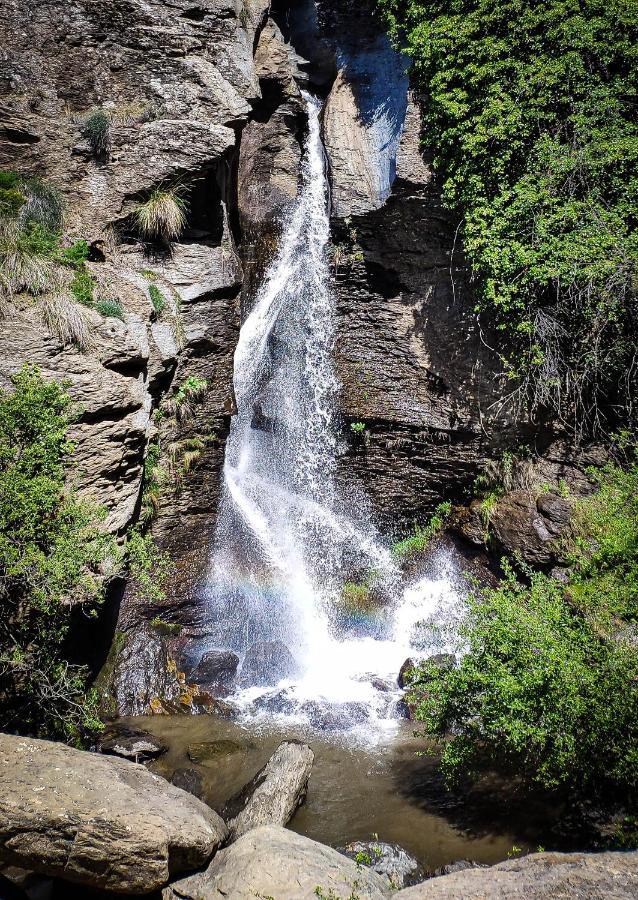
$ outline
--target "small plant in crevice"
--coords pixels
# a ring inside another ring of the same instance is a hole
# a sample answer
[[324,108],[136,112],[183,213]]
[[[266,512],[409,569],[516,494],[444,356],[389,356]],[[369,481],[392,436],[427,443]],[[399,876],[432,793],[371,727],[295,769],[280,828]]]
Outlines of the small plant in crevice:
[[90,111],[83,120],[82,125],[81,132],[88,142],[96,158],[103,158],[109,152],[110,146],[110,139],[111,121],[107,112],[99,107]]
[[197,435],[173,442],[169,445],[167,453],[169,469],[177,486],[181,483],[182,478],[190,472],[199,460],[206,445],[203,439]]
[[363,422],[358,421],[350,423],[350,430],[356,435],[361,435],[365,432],[366,426]]
[[425,527],[416,526],[413,534],[395,543],[391,549],[392,556],[401,559],[423,551],[427,548],[431,540],[442,531],[451,512],[451,505],[448,501],[438,505],[433,515]]
[[156,517],[160,509],[162,489],[166,479],[166,472],[160,461],[162,452],[158,441],[148,444],[146,457],[144,462],[141,513],[141,519],[146,524],[150,524]]
[[148,199],[139,205],[133,214],[133,221],[139,234],[144,240],[169,242],[177,240],[186,226],[186,217],[187,205],[181,195],[179,187],[157,189],[150,195]]
[[156,284],[151,283],[148,287],[148,292],[154,311],[157,316],[161,316],[165,309],[167,304],[164,296]]
[[123,321],[125,317],[124,314],[124,310],[121,304],[118,300],[110,299],[103,299],[95,302],[95,309],[103,316],[107,318],[117,318]]
[[172,623],[165,620],[158,616],[156,616],[151,619],[149,623],[154,630],[162,636],[171,637],[175,637],[179,636],[182,630],[182,626],[178,623]]
[[164,407],[166,411],[180,422],[185,421],[193,415],[195,410],[195,405],[201,402],[204,398],[208,390],[208,383],[206,379],[195,376],[188,376],[172,397],[167,399],[164,403]]

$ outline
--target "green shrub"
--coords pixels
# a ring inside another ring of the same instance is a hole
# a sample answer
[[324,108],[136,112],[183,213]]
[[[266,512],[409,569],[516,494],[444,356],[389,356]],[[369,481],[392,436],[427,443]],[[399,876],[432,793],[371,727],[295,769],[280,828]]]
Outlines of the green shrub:
[[112,299],[104,299],[95,303],[95,308],[102,316],[106,317],[117,318],[124,321],[124,311],[120,302]]
[[169,188],[155,190],[147,200],[139,205],[133,215],[134,222],[142,238],[151,241],[159,240],[166,241],[173,241],[179,238],[186,225],[186,205],[177,188]]
[[89,246],[87,240],[77,240],[70,246],[60,251],[60,260],[65,263],[74,267],[81,267],[87,260],[89,253]]
[[569,542],[572,572],[566,585],[544,574],[532,574],[529,584],[521,584],[510,569],[501,584],[470,599],[470,613],[463,633],[469,649],[458,667],[446,672],[422,666],[409,691],[427,733],[442,738],[451,734],[443,752],[443,768],[450,780],[473,774],[492,766],[548,788],[569,787],[584,791],[614,786],[625,790],[638,788],[638,654],[633,642],[638,612],[638,465],[625,471],[611,465],[599,474],[600,493],[577,504],[574,530]]
[[364,422],[357,421],[350,424],[350,428],[353,433],[357,435],[361,435],[365,430],[366,427]]
[[99,573],[118,556],[116,545],[102,530],[103,513],[65,488],[64,475],[72,458],[73,446],[65,436],[71,415],[70,397],[56,382],[44,380],[37,368],[26,366],[12,378],[14,392],[0,391],[0,602],[3,612],[0,622],[0,699],[3,727],[44,736],[76,740],[83,729],[95,726],[95,703],[86,690],[86,671],[69,663],[64,654],[64,638],[68,632],[72,607],[90,609],[103,598],[103,578]]
[[625,0],[545,0],[377,0],[396,39],[405,45],[412,62],[413,81],[422,98],[424,141],[442,181],[444,204],[454,212],[464,252],[472,266],[480,316],[503,333],[491,342],[499,348],[512,379],[513,400],[568,421],[576,430],[605,431],[607,416],[628,415],[637,391],[633,358],[637,321],[638,247],[635,212],[638,189],[638,120],[634,114],[638,95],[638,6]]
[[129,534],[126,547],[130,574],[136,591],[139,597],[148,604],[161,603],[166,597],[166,591],[171,565],[169,556],[158,547],[150,533],[143,534],[139,529],[133,529]]
[[70,289],[76,301],[81,304],[89,307],[93,306],[95,281],[87,269],[82,265],[75,272],[70,285]]
[[391,549],[392,555],[398,558],[404,558],[416,553],[424,551],[430,543],[431,539],[441,532],[451,512],[451,504],[446,502],[439,505],[428,523],[425,527],[417,527],[413,534],[394,544]]
[[94,109],[87,114],[82,124],[82,133],[89,143],[95,156],[99,158],[105,156],[108,152],[110,148],[110,119],[107,113],[102,109]]
[[160,316],[166,307],[166,301],[162,293],[155,284],[150,284],[148,289],[151,302],[154,310],[157,315]]

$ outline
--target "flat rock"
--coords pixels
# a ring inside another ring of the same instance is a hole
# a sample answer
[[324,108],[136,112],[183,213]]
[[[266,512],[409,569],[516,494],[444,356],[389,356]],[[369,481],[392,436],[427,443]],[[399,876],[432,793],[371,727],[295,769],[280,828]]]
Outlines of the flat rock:
[[205,871],[176,881],[163,891],[163,900],[219,900],[222,896],[229,900],[253,900],[257,897],[281,900],[314,900],[318,897],[333,898],[347,898],[355,895],[360,900],[379,900],[388,896],[389,884],[387,879],[366,868],[358,866],[335,850],[283,828],[271,825],[254,829],[241,837],[229,847],[218,853]]
[[426,877],[425,872],[419,861],[398,844],[379,841],[355,841],[338,850],[360,865],[368,867],[379,874],[388,878],[393,888],[398,889],[419,883]]
[[100,753],[117,756],[137,762],[143,762],[147,760],[156,758],[166,752],[167,747],[154,736],[148,732],[125,728],[119,728],[115,730],[107,730],[101,737],[98,743],[98,749]]
[[99,888],[133,894],[147,893],[163,886],[171,875],[204,865],[227,836],[227,829],[220,817],[200,801],[136,764],[119,758],[89,753],[51,742],[0,734],[0,860],[40,873]]
[[224,817],[228,823],[230,839],[234,840],[255,827],[266,825],[286,825],[296,810],[305,800],[308,781],[314,760],[314,754],[309,746],[293,741],[281,743],[268,762],[254,777],[237,796],[228,801],[223,812]]
[[504,862],[488,868],[475,868],[428,880],[413,887],[407,888],[394,895],[405,900],[429,900],[433,898],[456,898],[483,900],[495,898],[522,898],[526,900],[542,900],[564,898],[571,900],[623,900],[638,897],[638,851],[629,852],[579,853],[540,853]]

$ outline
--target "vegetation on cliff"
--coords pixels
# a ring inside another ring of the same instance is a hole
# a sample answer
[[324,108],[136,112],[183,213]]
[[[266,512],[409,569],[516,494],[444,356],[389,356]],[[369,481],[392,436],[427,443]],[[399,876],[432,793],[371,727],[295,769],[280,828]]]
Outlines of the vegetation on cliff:
[[497,345],[512,378],[512,400],[540,414],[549,411],[580,432],[603,430],[610,419],[635,416],[638,259],[636,212],[638,208],[638,5],[622,0],[377,0],[395,38],[411,56],[413,80],[423,105],[424,146],[433,153],[435,168],[442,180],[444,204],[457,216],[459,241],[472,266],[482,321],[502,332]]
[[95,699],[86,690],[86,670],[68,662],[64,648],[73,610],[80,608],[89,616],[102,598],[104,575],[117,565],[118,555],[115,543],[102,529],[103,514],[94,505],[79,498],[64,483],[74,447],[66,435],[73,413],[69,396],[57,382],[45,380],[37,368],[26,365],[13,377],[14,391],[0,391],[0,627],[0,701],[3,729],[17,728],[45,736],[77,739],[81,730],[95,726]]
[[478,592],[470,601],[470,609],[463,636],[468,650],[458,666],[446,671],[426,665],[417,670],[410,687],[411,701],[428,734],[444,738],[443,767],[451,781],[493,766],[549,788],[566,787],[583,790],[604,786],[634,789],[638,786],[638,658],[635,647],[638,618],[638,463],[625,470],[611,465],[598,473],[599,492],[578,502],[566,550],[570,572],[566,584],[546,574],[528,572],[523,584],[510,568],[498,588]]

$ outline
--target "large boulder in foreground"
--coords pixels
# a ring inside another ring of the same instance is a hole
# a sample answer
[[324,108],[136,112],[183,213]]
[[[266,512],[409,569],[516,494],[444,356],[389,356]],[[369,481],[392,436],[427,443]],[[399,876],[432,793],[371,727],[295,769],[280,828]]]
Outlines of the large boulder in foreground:
[[286,825],[296,810],[305,799],[308,781],[314,760],[314,754],[308,745],[293,741],[281,743],[268,762],[254,777],[237,796],[228,801],[223,813],[230,831],[230,839],[234,840],[254,828],[263,825]]
[[480,900],[496,898],[539,900],[566,898],[570,900],[627,900],[638,896],[638,851],[629,852],[579,853],[540,853],[509,861],[487,868],[470,869],[431,879],[393,895],[404,900],[431,900],[459,898],[466,900]]
[[257,897],[281,900],[317,900],[317,896],[340,898],[356,897],[360,900],[379,900],[388,896],[390,884],[387,879],[345,857],[333,849],[278,826],[265,826],[249,831],[229,847],[217,853],[206,871],[178,880],[164,890],[162,900],[205,900],[223,897],[227,900],[253,900]]
[[0,860],[34,871],[91,886],[131,894],[142,894],[159,888],[178,872],[203,866],[227,836],[227,828],[219,816],[199,800],[146,770],[143,766],[119,758],[89,753],[51,742],[0,734]]

